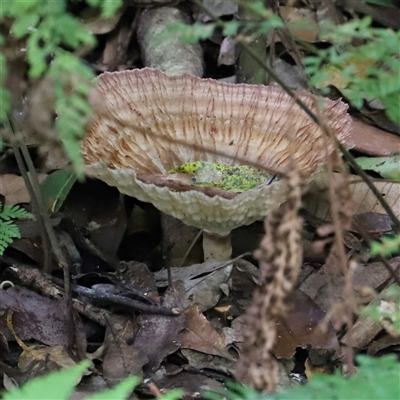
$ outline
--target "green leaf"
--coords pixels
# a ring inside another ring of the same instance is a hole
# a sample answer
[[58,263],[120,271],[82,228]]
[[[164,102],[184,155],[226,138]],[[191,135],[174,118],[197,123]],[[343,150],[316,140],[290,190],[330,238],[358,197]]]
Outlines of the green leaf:
[[10,243],[12,243],[14,238],[20,238],[21,236],[18,228],[13,221],[13,219],[24,218],[31,218],[33,215],[26,211],[22,208],[18,206],[6,205],[4,206],[0,201],[0,255],[2,255]]
[[88,4],[94,7],[100,7],[102,11],[102,17],[104,18],[108,18],[114,15],[117,10],[122,6],[122,0],[87,0]]
[[400,251],[400,235],[394,237],[388,236],[383,236],[380,243],[375,241],[371,242],[371,247],[370,251],[371,257],[375,257],[376,255],[380,254],[384,256],[388,256],[392,254],[396,253]]
[[195,43],[201,40],[207,39],[213,34],[217,24],[212,23],[206,24],[199,23],[195,23],[192,25],[188,25],[182,22],[171,25],[167,25],[167,31],[179,37],[182,42],[191,43]]
[[54,171],[54,172],[47,176],[40,186],[40,189],[43,200],[47,207],[49,211],[54,212],[52,213],[59,211],[71,189],[77,179],[75,172],[63,170]]
[[26,210],[19,206],[15,205],[5,205],[3,209],[0,214],[0,219],[6,220],[7,221],[12,219],[25,218],[32,218],[32,214],[26,211]]
[[400,125],[399,99],[398,94],[399,93],[392,93],[388,95],[381,99],[383,103],[386,108],[386,112],[389,118],[396,123]]
[[26,14],[34,11],[39,2],[43,0],[25,0],[23,1],[2,1],[0,9],[0,16],[18,17],[18,16]]
[[379,300],[378,302],[374,301],[370,304],[362,309],[360,313],[362,315],[368,315],[374,322],[380,323],[385,322],[385,329],[389,326],[400,336],[400,288],[395,284],[393,284],[378,295]]
[[66,400],[71,396],[78,381],[90,365],[90,361],[84,361],[72,368],[73,369],[59,371],[51,373],[45,376],[39,377],[29,381],[20,388],[15,388],[11,390],[3,395],[3,400],[39,400]]
[[177,400],[181,399],[184,393],[184,391],[180,389],[174,389],[176,390],[171,390],[171,391],[163,395],[159,400]]
[[282,21],[279,17],[274,14],[272,14],[270,18],[269,18],[263,22],[261,24],[258,30],[258,34],[265,34],[269,32],[271,30],[277,28],[283,28],[284,26],[283,22]]
[[4,88],[0,86],[0,122],[2,122],[6,120],[8,111],[10,106],[10,95],[8,91]]
[[14,238],[20,238],[20,233],[18,227],[12,222],[14,221],[6,221],[0,220],[0,255],[2,255],[7,247],[8,247],[8,245],[12,243]]
[[40,46],[41,37],[40,36],[40,32],[36,31],[30,34],[27,41],[27,45],[28,51],[27,56],[30,64],[29,75],[33,78],[37,78],[41,76],[47,68],[46,59],[47,53],[45,49]]
[[39,21],[40,17],[38,14],[29,13],[21,16],[17,18],[14,22],[12,26],[12,31],[16,38],[20,38],[27,34],[30,31],[34,29]]
[[357,164],[364,170],[370,170],[376,172],[386,179],[392,179],[390,180],[400,181],[400,155],[397,154],[392,156],[382,157],[360,157],[356,159]]
[[248,8],[248,9],[261,16],[265,18],[270,16],[272,14],[270,10],[267,9],[263,1],[255,1],[253,0],[253,1],[245,3],[242,4]]
[[[66,400],[70,398],[76,385],[91,363],[87,360],[78,364],[74,367],[70,369],[53,372],[47,375],[36,378],[29,381],[20,388],[15,388],[3,394],[2,400],[38,400]],[[120,383],[112,388],[85,398],[88,400],[121,400],[128,399],[133,390],[141,380],[136,377],[130,377]],[[183,390],[174,390],[160,397],[160,400],[178,400],[183,394]]]
[[373,4],[380,5],[382,6],[395,8],[395,5],[389,0],[363,0],[364,2]]
[[12,243],[12,238],[20,238],[21,236],[18,228],[14,223],[13,221],[0,221],[0,233],[2,240],[3,240],[8,243]]
[[[376,358],[363,355],[359,355],[356,360],[359,364],[357,374],[347,379],[338,373],[334,375],[315,375],[311,381],[307,385],[301,386],[295,386],[273,395],[262,395],[249,388],[241,387],[237,384],[230,384],[230,392],[223,397],[232,400],[339,400],[370,400],[383,399],[392,400],[400,398],[400,365],[395,355],[387,355],[380,358]],[[218,396],[208,396],[208,398],[218,399]]]
[[224,24],[223,33],[226,36],[235,36],[237,33],[240,23],[237,21],[229,21]]

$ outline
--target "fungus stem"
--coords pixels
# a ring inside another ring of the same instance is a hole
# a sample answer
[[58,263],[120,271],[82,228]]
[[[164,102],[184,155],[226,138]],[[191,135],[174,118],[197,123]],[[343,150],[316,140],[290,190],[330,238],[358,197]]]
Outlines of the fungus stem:
[[230,259],[232,254],[232,250],[231,239],[230,233],[224,236],[214,233],[203,231],[203,241],[204,261],[212,260],[221,261],[225,261]]

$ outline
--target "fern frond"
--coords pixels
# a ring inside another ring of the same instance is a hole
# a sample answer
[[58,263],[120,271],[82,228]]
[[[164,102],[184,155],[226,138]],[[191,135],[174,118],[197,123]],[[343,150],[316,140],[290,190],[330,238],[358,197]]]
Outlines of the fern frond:
[[20,232],[17,226],[12,220],[20,218],[31,218],[32,214],[26,211],[22,208],[18,206],[7,205],[6,204],[2,210],[1,209],[2,204],[0,202],[0,255],[2,255],[11,242],[12,243],[14,238],[20,238],[21,236]]
[[6,205],[5,205],[3,210],[0,214],[0,219],[5,220],[3,221],[8,221],[12,219],[25,218],[32,218],[32,214],[28,212],[24,209],[18,206]]
[[14,238],[20,238],[20,233],[18,228],[13,221],[9,220],[10,221],[1,221],[0,219],[0,255],[2,255],[4,251],[8,246],[11,242],[12,243]]

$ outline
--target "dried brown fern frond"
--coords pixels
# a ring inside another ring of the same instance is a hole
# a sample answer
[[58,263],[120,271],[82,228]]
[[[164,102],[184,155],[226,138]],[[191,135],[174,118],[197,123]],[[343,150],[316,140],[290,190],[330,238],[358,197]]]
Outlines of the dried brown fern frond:
[[298,275],[302,260],[301,232],[302,226],[302,221],[298,214],[301,204],[302,189],[304,185],[298,169],[294,168],[288,175],[288,201],[270,214],[265,220],[265,228],[266,232],[259,249],[255,252],[255,256],[259,261],[261,285],[255,293],[253,298],[253,302],[245,314],[245,322],[246,326],[244,350],[239,360],[236,375],[237,379],[260,391],[274,391],[276,386],[278,366],[271,352],[276,338],[276,317],[283,316],[286,312],[285,298],[291,291]]
[[341,326],[345,325],[349,334],[349,337],[346,350],[346,362],[350,376],[355,372],[354,361],[354,354],[352,346],[351,333],[353,325],[353,318],[358,309],[359,303],[356,298],[352,278],[352,270],[351,265],[355,265],[347,256],[344,241],[344,234],[351,229],[353,215],[352,198],[352,194],[349,185],[349,174],[348,169],[341,159],[336,166],[340,169],[340,176],[334,179],[332,162],[328,162],[330,203],[331,203],[331,210],[332,226],[334,234],[333,244],[326,261],[326,270],[333,274],[342,274],[345,278],[345,284],[343,288],[343,301],[332,305],[328,316],[336,330],[340,330]]

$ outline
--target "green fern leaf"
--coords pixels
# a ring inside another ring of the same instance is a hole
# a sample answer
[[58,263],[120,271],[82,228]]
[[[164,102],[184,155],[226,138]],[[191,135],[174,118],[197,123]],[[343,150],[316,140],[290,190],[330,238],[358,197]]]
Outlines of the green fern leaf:
[[5,205],[3,209],[2,203],[0,203],[0,254],[1,256],[12,241],[13,243],[13,239],[21,237],[20,232],[17,226],[13,220],[20,218],[31,218],[32,214],[28,212],[19,206]]
[[32,218],[32,214],[28,212],[19,206],[5,205],[4,208],[0,214],[0,219],[5,220],[3,221],[8,221],[12,219],[25,218]]

